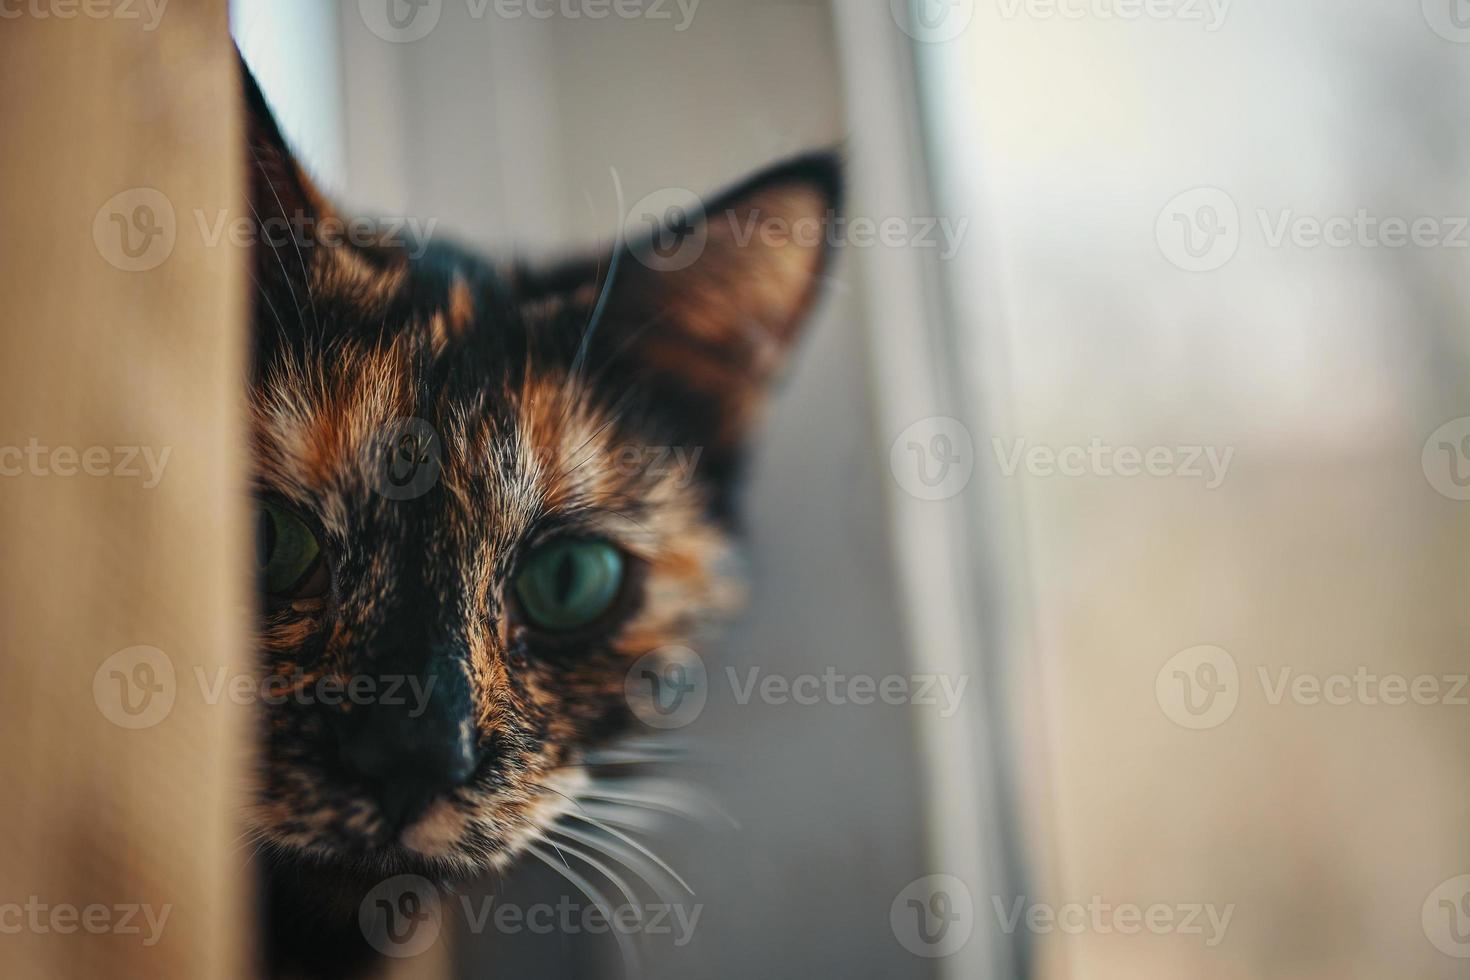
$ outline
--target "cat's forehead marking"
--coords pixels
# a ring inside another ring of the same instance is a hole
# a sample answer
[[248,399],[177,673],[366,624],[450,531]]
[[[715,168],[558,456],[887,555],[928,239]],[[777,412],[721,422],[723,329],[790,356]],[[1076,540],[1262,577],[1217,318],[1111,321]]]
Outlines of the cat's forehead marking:
[[379,316],[399,296],[410,279],[411,265],[404,250],[385,246],[369,252],[356,248],[318,245],[310,257],[310,293],[316,298],[337,300],[371,318]]
[[435,357],[441,356],[449,346],[461,340],[467,335],[474,320],[476,309],[473,295],[469,284],[462,270],[455,269],[443,305],[429,317],[429,329],[431,349]]
[[382,347],[343,343],[300,362],[286,360],[272,365],[251,401],[265,487],[313,510],[334,534],[349,533],[352,510],[368,507],[384,513],[396,501],[379,497],[370,470],[385,434],[407,419],[422,418],[431,425],[439,444],[439,484],[454,500],[453,512],[476,524],[479,536],[514,539],[542,515],[615,509],[630,513],[665,499],[664,468],[645,467],[650,451],[626,437],[616,411],[602,405],[580,379],[558,371],[538,373],[530,369],[515,385],[489,381],[473,398],[426,390],[427,380],[407,341],[397,341]]
[[541,518],[599,511],[619,503],[624,490],[608,467],[616,434],[615,417],[587,394],[580,380],[558,372],[527,372],[516,386],[481,404],[477,413],[451,414],[446,431],[445,488],[458,499],[458,509],[494,525],[493,538],[508,538],[512,545]]
[[448,323],[452,337],[461,337],[468,330],[475,314],[474,299],[467,281],[462,271],[456,270],[449,292]]
[[[261,475],[268,488],[302,504],[330,498],[333,490],[351,482],[357,476],[360,454],[386,421],[411,413],[413,398],[405,368],[406,352],[398,343],[375,349],[353,344],[340,345],[327,352],[317,352],[301,360],[285,359],[272,363],[253,392],[251,403]],[[341,519],[331,508],[320,515],[324,520]]]

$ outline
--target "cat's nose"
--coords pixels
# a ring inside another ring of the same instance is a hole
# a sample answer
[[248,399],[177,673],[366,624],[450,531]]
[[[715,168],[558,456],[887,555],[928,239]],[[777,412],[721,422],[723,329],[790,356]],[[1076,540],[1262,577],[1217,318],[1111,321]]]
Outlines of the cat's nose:
[[453,662],[416,674],[373,678],[374,684],[360,684],[361,690],[374,690],[375,696],[352,701],[349,710],[335,717],[340,759],[373,798],[393,834],[412,823],[437,798],[466,783],[473,776],[479,761],[476,715],[468,680],[459,664]]

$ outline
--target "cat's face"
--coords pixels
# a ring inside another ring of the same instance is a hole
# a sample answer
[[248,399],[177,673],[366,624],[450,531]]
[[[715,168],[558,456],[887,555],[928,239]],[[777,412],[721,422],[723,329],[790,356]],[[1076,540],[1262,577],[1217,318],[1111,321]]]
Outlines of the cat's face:
[[[827,252],[820,237],[740,232],[824,220],[836,205],[837,169],[829,157],[809,157],[758,177],[706,209],[703,252],[691,266],[667,271],[641,246],[545,272],[493,268],[473,257],[436,244],[417,258],[393,244],[363,248],[314,238],[256,245],[256,354],[250,396],[259,523],[260,661],[271,695],[262,707],[265,738],[250,825],[279,854],[308,854],[370,870],[472,871],[506,860],[574,803],[584,753],[637,725],[624,690],[630,667],[645,654],[690,641],[702,620],[731,606],[734,588],[725,576],[730,486],[762,394],[815,294]],[[260,218],[305,216],[315,228],[329,212],[289,157],[257,94],[250,92],[253,207]]]

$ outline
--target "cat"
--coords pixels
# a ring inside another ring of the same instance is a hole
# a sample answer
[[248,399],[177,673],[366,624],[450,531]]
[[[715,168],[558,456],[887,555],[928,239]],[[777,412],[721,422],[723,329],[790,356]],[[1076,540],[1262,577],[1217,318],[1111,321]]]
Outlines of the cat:
[[544,266],[491,262],[440,240],[405,242],[383,226],[344,225],[296,160],[243,61],[249,203],[260,236],[252,248],[253,330],[248,399],[255,497],[260,669],[278,693],[261,707],[262,740],[246,819],[264,870],[262,962],[273,975],[356,976],[377,957],[358,923],[363,896],[390,875],[415,874],[438,881],[510,866],[560,825],[575,836],[589,753],[641,728],[624,686],[630,667],[650,652],[691,641],[704,624],[736,608],[739,590],[730,572],[740,471],[762,404],[818,298],[833,252],[826,234],[842,204],[842,168],[836,152],[815,152],[775,165],[644,238]]

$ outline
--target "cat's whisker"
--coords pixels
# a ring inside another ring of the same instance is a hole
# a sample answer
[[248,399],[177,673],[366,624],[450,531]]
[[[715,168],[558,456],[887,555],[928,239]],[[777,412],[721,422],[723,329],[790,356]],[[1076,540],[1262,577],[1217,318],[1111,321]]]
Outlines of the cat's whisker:
[[671,904],[678,898],[662,886],[663,876],[658,874],[658,869],[635,851],[615,839],[598,839],[588,832],[562,823],[552,828],[552,832],[580,843],[626,868],[651,888],[662,901]]
[[[269,240],[269,236],[264,234],[265,224],[253,200],[247,199],[247,204],[255,218],[258,226],[262,231],[261,238],[264,243],[271,251],[292,299],[293,304],[296,308],[297,321],[301,322],[302,307],[297,296],[285,263],[281,256],[279,247]],[[255,165],[261,170],[262,174],[267,174],[264,166],[252,150],[252,155]],[[313,319],[316,320],[315,309],[313,305]],[[277,194],[276,199],[279,205],[280,200]],[[266,181],[270,183],[268,176]]]
[[629,835],[583,812],[568,815],[568,816],[583,821],[624,842],[655,863],[692,895],[695,893],[685,880],[669,865],[653,851]]
[[231,840],[231,848],[237,848],[243,845],[258,838],[260,831],[256,828],[251,826],[247,826]]
[[619,518],[633,525],[643,532],[651,535],[652,531],[643,523],[621,511],[615,510],[608,508],[603,511],[604,516]]
[[[567,840],[563,840],[558,850],[562,849],[598,871],[615,886],[631,906],[639,907],[640,903],[638,897],[622,877],[605,863]],[[558,846],[551,838],[551,834],[556,833],[565,837],[571,837],[552,828],[543,838],[549,844],[556,848]]]
[[588,768],[593,768],[611,770],[621,770],[636,766],[649,766],[670,765],[670,760],[655,756],[645,756],[628,753],[630,754],[611,754],[599,757],[595,760],[587,763]]
[[[527,846],[527,852],[536,857],[574,886],[612,921],[612,911],[606,900],[596,888],[583,876],[568,867],[561,867],[542,849],[534,844]],[[641,962],[636,950],[626,935],[617,929],[611,929],[619,946],[626,976],[637,976],[641,974]]]
[[646,320],[637,327],[627,331],[626,335],[616,348],[603,358],[601,363],[587,379],[589,385],[596,383],[617,362],[618,356],[624,351],[632,346],[634,341],[641,338],[643,334],[647,329],[660,321],[662,314],[656,314]]
[[248,847],[253,846],[257,852],[268,839],[262,829],[248,826],[231,841],[230,852],[236,854]]
[[688,784],[668,779],[640,776],[617,780],[594,776],[587,787],[579,795],[584,799],[593,799],[663,810],[699,822],[714,818],[739,830],[739,823],[715,801]]
[[617,790],[634,792],[655,799],[662,799],[695,807],[721,816],[725,815],[720,804],[712,795],[697,784],[685,780],[659,775],[640,775],[619,780],[606,776],[592,775],[594,789],[605,787]]
[[250,274],[252,280],[256,286],[257,292],[264,301],[277,325],[284,335],[286,327],[268,293],[268,292],[253,271]]
[[613,750],[647,752],[645,753],[681,757],[690,754],[695,746],[694,740],[673,734],[661,734],[659,735],[633,735],[613,741],[599,748],[588,750],[593,754],[603,751]]
[[240,871],[244,871],[259,859],[264,854],[268,860],[276,851],[276,846],[273,842],[267,841],[262,841],[252,853],[248,859],[240,866]]
[[[619,422],[625,417],[633,394],[637,389],[629,388],[608,410],[610,417],[591,434],[575,449],[568,455],[574,457],[584,449],[606,430]],[[573,472],[598,455],[595,449],[591,454],[568,470],[567,475]]]
[[568,508],[567,512],[569,515],[587,518],[589,525],[596,526],[610,517],[616,517],[629,523],[651,539],[656,540],[654,533],[648,526],[629,514],[616,508],[617,498],[610,498],[595,508],[589,507],[585,509]]
[[[314,296],[311,285],[311,278],[300,243],[293,234],[291,238],[302,272],[303,285],[306,290],[315,326],[319,332],[321,327],[315,304]],[[287,213],[276,186],[252,146],[250,152],[256,165],[264,176],[283,218],[289,223],[291,216]],[[257,212],[256,217],[260,225],[261,237],[270,244],[285,274],[284,263],[280,261],[279,250],[269,239],[264,223]],[[253,201],[250,208],[255,211]],[[286,277],[289,287],[289,276]],[[295,300],[293,288],[293,301]]]
[[564,865],[570,868],[570,865],[567,861],[565,856],[553,841],[548,838],[545,838],[552,847],[557,850],[557,854],[561,859]]
[[659,813],[684,819],[700,825],[703,822],[699,813],[661,801],[621,794],[615,795],[589,791],[581,794],[582,801],[612,806],[627,807]]
[[586,800],[586,812],[593,813],[604,822],[639,833],[654,834],[665,831],[668,826],[667,818],[669,814],[648,809],[632,807],[621,803],[609,803],[590,800]]
[[254,828],[248,828],[236,837],[231,849],[232,856],[237,855],[248,846],[250,850],[240,864],[238,870],[242,872],[253,864],[262,852],[274,847],[274,843],[264,831]]
[[590,348],[592,338],[604,315],[620,267],[625,244],[625,225],[627,220],[622,183],[616,167],[609,167],[613,182],[617,205],[618,223],[607,275],[590,317],[569,373],[569,380],[579,380]]
[[620,807],[677,817],[704,828],[712,828],[723,825],[737,830],[741,829],[738,821],[723,811],[704,811],[680,805],[672,801],[647,798],[631,794],[619,794],[590,791],[582,795],[582,800],[612,807]]

